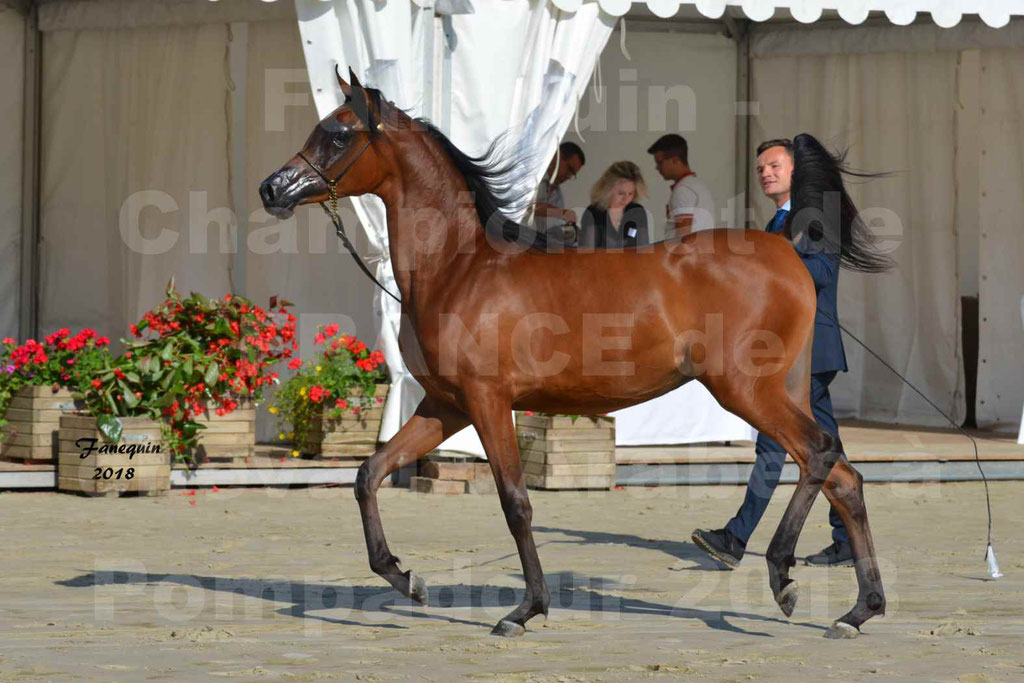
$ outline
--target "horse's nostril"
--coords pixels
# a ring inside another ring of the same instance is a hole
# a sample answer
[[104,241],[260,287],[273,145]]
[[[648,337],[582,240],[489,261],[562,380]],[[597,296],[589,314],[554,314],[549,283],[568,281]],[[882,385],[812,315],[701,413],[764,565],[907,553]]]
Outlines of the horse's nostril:
[[260,186],[259,193],[262,199],[265,204],[272,204],[274,200],[274,189],[270,181],[265,181]]

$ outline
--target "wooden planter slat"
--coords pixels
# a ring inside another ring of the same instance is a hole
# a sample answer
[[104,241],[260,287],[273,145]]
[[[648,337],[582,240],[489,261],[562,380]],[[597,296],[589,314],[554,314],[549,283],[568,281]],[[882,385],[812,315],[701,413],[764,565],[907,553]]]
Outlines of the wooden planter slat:
[[[169,457],[167,453],[136,453],[129,458],[129,454],[109,453],[89,453],[85,458],[81,457],[81,449],[73,448],[68,450],[62,449],[60,453],[62,474],[65,466],[111,467],[130,466],[151,466],[169,464]],[[97,448],[101,445],[97,442]]]
[[[372,408],[361,410],[357,416],[346,409],[340,419],[332,420],[326,418],[333,404],[324,406],[320,419],[312,425],[300,447],[303,452],[324,458],[345,457],[367,457],[375,453],[384,408],[375,404]],[[376,385],[373,398],[386,398],[390,385]],[[349,397],[356,398],[363,396],[361,389],[349,390]]]
[[614,449],[583,452],[565,452],[550,454],[544,451],[538,451],[527,449],[520,449],[520,457],[522,462],[530,461],[545,464],[598,464],[607,463],[610,457],[614,462]]
[[[379,432],[379,424],[377,429],[339,432],[329,432],[323,435],[319,442],[326,444],[376,443],[377,436]],[[311,439],[311,441],[316,441],[316,439]]]
[[94,495],[117,495],[124,493],[137,492],[152,496],[165,494],[169,488],[170,466],[162,468],[156,468],[150,473],[140,476],[136,476],[129,480],[111,480],[65,477],[58,475],[58,490],[72,492],[79,492]]
[[21,389],[17,392],[16,396],[25,396],[34,398],[55,399],[62,395],[64,403],[72,400],[70,393],[66,390],[62,389],[55,393],[50,386],[28,386]]
[[[347,425],[354,424],[364,424],[374,422],[379,422],[383,416],[383,408],[375,408],[367,410],[361,410],[358,415],[351,413],[349,409],[345,409],[341,418],[333,421],[339,423]],[[333,405],[324,407],[333,409]]]
[[42,465],[44,461],[52,460],[53,448],[52,444],[32,446],[21,445],[13,444],[5,444],[3,448],[3,456],[8,459],[37,462]]
[[534,461],[529,461],[523,467],[523,471],[528,474],[542,474],[553,476],[573,475],[582,476],[609,476],[614,475],[614,463],[553,464],[546,464]]
[[532,488],[551,490],[598,489],[610,489],[614,482],[609,482],[609,477],[605,476],[553,476],[529,474],[525,475],[527,486]]
[[47,425],[58,421],[62,411],[59,409],[23,408],[16,408],[12,406],[8,408],[6,415],[7,420],[13,422],[46,423]]
[[30,446],[34,447],[39,446],[52,447],[53,439],[52,432],[48,433],[40,433],[36,434],[26,433],[17,433],[13,435],[9,435],[5,438],[4,447],[8,445],[15,445]]
[[[170,489],[170,456],[167,452],[105,453],[93,452],[82,458],[82,450],[75,442],[82,438],[95,438],[94,448],[99,449],[106,444],[96,425],[95,417],[82,415],[62,415],[60,419],[60,447],[57,466],[58,490],[98,495],[117,495],[128,492],[137,492],[149,495],[160,495]],[[161,424],[146,417],[121,418],[122,437],[117,446],[151,449],[155,444],[161,446]],[[94,478],[97,469],[122,470],[122,477],[117,479]],[[128,468],[133,468],[132,479],[124,478]]]
[[22,387],[12,398],[5,416],[7,423],[4,427],[4,437],[0,449],[0,457],[38,463],[53,462],[54,458],[56,437],[62,407],[69,408],[73,405],[73,398],[70,392],[64,388],[55,393],[50,386]]
[[520,452],[520,461],[528,487],[544,489],[609,489],[614,485],[615,469],[615,451],[614,418],[581,416],[575,420],[566,416],[526,415],[519,413],[516,420],[517,439]]
[[31,397],[23,394],[24,389],[13,396],[9,404],[9,408],[28,410],[36,409],[61,411],[70,408],[73,404],[73,399],[70,393],[65,390],[62,390],[55,394],[51,393],[49,396],[35,397]]
[[241,398],[237,409],[224,415],[217,415],[214,409],[209,409],[209,417],[202,416],[197,422],[206,425],[206,429],[200,431],[196,455],[201,459],[227,459],[253,457],[256,442],[255,427],[255,417],[256,411],[251,399]]
[[[376,444],[321,444],[319,448],[319,454],[323,457],[344,456],[353,457],[357,456],[368,457],[376,451]],[[314,449],[317,446],[313,445]]]
[[517,425],[547,429],[592,429],[596,426],[614,428],[614,418],[606,416],[581,416],[574,420],[568,416],[552,416],[528,415],[518,412],[516,421]]
[[610,439],[564,439],[538,440],[528,439],[520,437],[519,442],[521,448],[551,453],[590,452],[608,450],[608,446]]
[[[95,481],[117,481],[113,479],[94,479],[96,468],[105,469],[109,468],[114,470],[132,468],[134,472],[132,479],[139,478],[153,478],[164,472],[169,479],[170,467],[166,462],[166,455],[164,464],[154,464],[142,465],[138,464],[138,456],[129,464],[124,464],[123,460],[116,464],[98,465],[67,465],[61,467],[60,476],[67,479],[87,479]],[[125,478],[121,481],[130,481]]]
[[596,427],[589,429],[549,429],[519,425],[516,433],[521,437],[534,438],[539,440],[554,439],[566,441],[571,440],[597,440],[610,438],[613,430],[609,427]]
[[[5,427],[5,431],[10,431],[17,430],[17,434],[43,434],[50,435],[54,430],[57,423],[57,419],[50,420],[45,418],[38,421],[27,419],[16,419],[8,418],[8,423]],[[9,410],[8,414],[13,411]]]

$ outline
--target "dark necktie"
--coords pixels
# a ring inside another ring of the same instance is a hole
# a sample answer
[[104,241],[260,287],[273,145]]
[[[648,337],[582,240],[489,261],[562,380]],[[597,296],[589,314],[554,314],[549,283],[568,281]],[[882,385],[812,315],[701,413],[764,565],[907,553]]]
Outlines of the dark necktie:
[[766,231],[770,233],[776,233],[781,231],[786,214],[789,212],[785,209],[779,208],[776,212],[774,216],[766,227]]

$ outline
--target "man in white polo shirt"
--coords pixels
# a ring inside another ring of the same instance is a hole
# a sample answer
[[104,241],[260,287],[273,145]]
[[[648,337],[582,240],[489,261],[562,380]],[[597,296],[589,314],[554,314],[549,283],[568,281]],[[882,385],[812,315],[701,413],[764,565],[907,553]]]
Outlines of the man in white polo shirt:
[[657,170],[665,179],[672,182],[670,199],[666,210],[667,222],[665,239],[680,238],[695,231],[715,228],[715,206],[710,191],[690,167],[688,161],[688,145],[685,139],[677,134],[666,134],[657,140],[646,152],[653,155]]

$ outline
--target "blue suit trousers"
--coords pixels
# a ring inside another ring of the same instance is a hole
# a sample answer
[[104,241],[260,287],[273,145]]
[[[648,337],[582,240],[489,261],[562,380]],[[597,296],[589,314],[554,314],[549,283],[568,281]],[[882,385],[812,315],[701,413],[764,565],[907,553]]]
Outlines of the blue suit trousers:
[[[765,511],[779,480],[786,457],[786,452],[777,442],[763,434],[759,434],[756,444],[756,461],[749,478],[745,498],[735,517],[730,520],[725,527],[744,545],[753,533]],[[836,375],[837,371],[830,371],[811,375],[811,405],[814,418],[820,427],[838,438],[838,426],[833,415],[829,385]],[[833,541],[848,542],[847,531],[835,509],[831,507],[829,517],[832,528]]]

